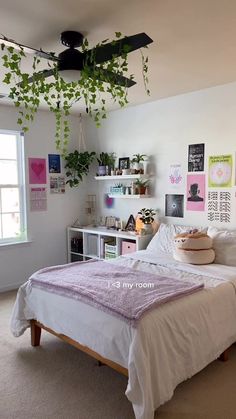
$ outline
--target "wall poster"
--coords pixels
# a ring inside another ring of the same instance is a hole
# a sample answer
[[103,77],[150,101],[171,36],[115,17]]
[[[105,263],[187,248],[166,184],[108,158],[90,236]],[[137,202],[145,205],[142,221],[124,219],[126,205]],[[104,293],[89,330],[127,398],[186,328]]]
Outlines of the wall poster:
[[184,195],[170,194],[166,194],[165,197],[165,216],[175,217],[179,217],[183,218],[184,214],[184,207],[183,209],[184,203]]
[[61,173],[61,168],[60,155],[58,154],[48,154],[48,167],[49,173]]
[[50,176],[50,193],[62,194],[65,193],[65,177],[63,176]]
[[205,148],[205,144],[203,143],[199,144],[195,144],[189,145],[188,154],[188,172],[193,172],[204,171],[204,164]]
[[218,156],[210,156],[209,159],[209,176],[208,183],[209,187],[231,187],[232,169],[232,155],[220,155]]
[[207,215],[208,221],[217,221],[223,223],[229,223],[231,220],[231,193],[227,191],[219,191],[221,192],[215,191],[209,191],[208,194],[208,213]]
[[205,205],[205,174],[196,174],[192,175],[187,175],[187,202],[186,209],[192,211],[204,211]]
[[47,199],[46,188],[44,187],[35,187],[31,188],[30,189],[30,210],[35,212],[36,211],[46,211],[47,209]]
[[171,164],[169,170],[168,182],[171,186],[176,187],[178,187],[182,185],[183,181],[182,167],[181,164]]
[[29,184],[46,184],[46,159],[42,158],[29,158],[28,160],[29,174]]

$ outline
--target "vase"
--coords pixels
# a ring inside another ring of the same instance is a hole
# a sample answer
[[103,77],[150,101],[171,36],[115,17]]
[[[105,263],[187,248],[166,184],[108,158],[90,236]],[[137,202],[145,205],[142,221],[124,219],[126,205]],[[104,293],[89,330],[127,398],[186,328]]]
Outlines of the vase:
[[152,224],[143,224],[143,229],[145,230],[145,234],[152,234],[153,230],[152,228]]
[[143,168],[143,172],[144,174],[148,174],[148,169],[147,171],[148,167],[148,160],[144,160],[142,163]]
[[106,174],[106,166],[99,165],[98,168],[98,175],[101,176],[105,176]]

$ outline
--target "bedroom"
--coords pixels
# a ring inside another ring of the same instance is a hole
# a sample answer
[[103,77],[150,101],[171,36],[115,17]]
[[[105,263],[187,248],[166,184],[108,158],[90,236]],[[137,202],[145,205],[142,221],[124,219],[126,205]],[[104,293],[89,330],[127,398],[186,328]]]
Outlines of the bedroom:
[[[146,98],[139,79],[139,84],[142,97],[139,104],[111,112],[101,128],[97,129],[91,121],[84,117],[86,144],[89,150],[114,152],[121,157],[131,156],[136,153],[144,153],[152,157],[155,164],[156,175],[152,182],[152,197],[138,201],[117,200],[111,209],[104,208],[103,195],[107,190],[103,183],[93,180],[96,166],[77,191],[67,188],[65,195],[47,195],[47,212],[28,212],[28,229],[30,242],[16,246],[5,246],[1,248],[0,289],[4,292],[18,288],[36,269],[67,262],[66,227],[70,225],[79,217],[84,217],[84,204],[88,193],[96,193],[99,212],[103,215],[117,215],[125,220],[144,206],[158,208],[160,220],[173,224],[201,226],[213,225],[220,228],[236,229],[234,174],[232,178],[232,187],[227,189],[232,194],[230,223],[209,222],[207,211],[187,211],[184,203],[184,218],[165,217],[165,195],[175,193],[173,188],[167,184],[170,164],[181,164],[185,180],[187,175],[188,146],[192,144],[205,143],[205,175],[208,169],[208,156],[232,155],[235,162],[235,95],[236,91],[235,74],[235,4],[230,1],[224,3],[212,1],[203,2],[183,1],[177,7],[174,2],[147,2],[144,10],[141,2],[131,2],[130,9],[126,9],[124,18],[123,3],[103,2],[99,14],[90,2],[82,18],[79,5],[72,1],[64,5],[60,1],[61,13],[55,17],[55,2],[41,2],[37,15],[33,9],[33,4],[9,2],[1,2],[1,32],[28,45],[60,51],[61,47],[58,41],[59,33],[66,28],[84,30],[93,35],[96,41],[112,36],[115,30],[121,30],[125,35],[144,31],[155,40],[148,52],[154,74],[150,74],[151,98]],[[103,367],[99,371],[94,404],[91,408],[89,373],[95,379],[97,368],[93,369],[95,363],[82,356],[89,371],[87,376],[83,371],[83,379],[87,381],[80,400],[80,417],[132,417],[132,410],[125,396],[126,380]],[[25,154],[27,163],[28,157],[47,158],[48,153],[56,153],[54,142],[55,123],[53,115],[42,109],[25,136]],[[16,339],[9,334],[10,343],[14,346],[12,363],[17,370],[24,374],[23,384],[27,385],[27,373],[34,368],[34,356],[29,344],[29,336]],[[63,417],[63,410],[58,414],[56,403],[63,409],[60,399],[67,399],[61,388],[56,398],[50,400],[48,416],[44,399],[48,401],[41,381],[38,388],[35,380],[34,392],[41,392],[42,396],[30,395],[37,405],[33,417],[40,417],[40,408],[46,417]],[[43,352],[48,346],[47,358],[49,367],[54,347],[59,352],[57,361],[62,363],[68,350],[78,367],[77,352],[62,344],[50,336],[42,339],[48,339],[48,345],[42,344]],[[9,103],[0,105],[0,129],[17,130],[17,112]],[[72,138],[76,146],[78,139],[78,115],[72,117]],[[44,378],[49,386],[51,378],[55,385],[69,372],[60,370],[56,376],[57,383],[48,373]],[[20,402],[17,398],[17,387],[13,388],[14,401],[15,417],[20,417]],[[164,404],[160,409],[166,417],[179,417],[171,410],[166,412]],[[108,382],[113,392],[111,404],[104,395],[109,388]],[[227,364],[215,366],[223,374],[230,368]],[[25,394],[23,416],[30,418]],[[184,411],[182,405],[185,395],[181,394],[179,418]],[[212,405],[207,417],[217,417]],[[227,405],[220,401],[221,412],[227,412]],[[179,194],[186,194],[186,184],[182,185]],[[105,414],[96,413],[96,409],[101,409],[104,403]],[[67,403],[66,410],[76,417],[71,407]],[[195,417],[201,417],[195,405]],[[4,330],[9,330],[7,317]],[[72,372],[72,365],[67,365],[68,371]],[[218,387],[215,396],[216,401],[219,397]],[[73,382],[80,386],[75,375]],[[130,102],[135,101],[130,91]],[[108,375],[103,381],[102,373]],[[37,363],[37,374],[41,369]],[[135,19],[133,8],[137,9]],[[56,28],[51,28],[54,21]],[[68,389],[70,382],[67,375]],[[47,26],[48,32],[43,36]],[[151,102],[141,104],[147,100]]]

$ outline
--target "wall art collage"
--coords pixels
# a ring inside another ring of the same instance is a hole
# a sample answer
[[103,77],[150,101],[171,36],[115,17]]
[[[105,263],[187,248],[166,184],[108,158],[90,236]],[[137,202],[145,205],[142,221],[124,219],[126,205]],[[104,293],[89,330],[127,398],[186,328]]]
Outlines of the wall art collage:
[[[188,146],[188,172],[186,176],[186,194],[177,194],[177,189],[183,190],[184,172],[180,163],[170,165],[168,178],[170,187],[176,190],[174,194],[165,194],[165,216],[172,217],[184,217],[184,206],[187,211],[207,211],[207,217],[208,221],[215,221],[228,224],[231,220],[231,210],[232,194],[230,189],[232,184],[233,156],[228,154],[222,155],[212,155],[208,157],[207,176],[205,170],[205,143],[193,144]],[[186,199],[186,205],[183,204]]]
[[[46,158],[39,158],[29,157],[28,160],[29,184],[34,186],[30,188],[29,198],[30,200],[30,211],[47,211],[47,163]],[[48,154],[48,170],[50,177],[49,176],[50,193],[55,194],[61,194],[65,193],[65,177],[61,173],[61,162],[60,155],[56,154]],[[43,186],[36,186],[34,185],[45,185]]]

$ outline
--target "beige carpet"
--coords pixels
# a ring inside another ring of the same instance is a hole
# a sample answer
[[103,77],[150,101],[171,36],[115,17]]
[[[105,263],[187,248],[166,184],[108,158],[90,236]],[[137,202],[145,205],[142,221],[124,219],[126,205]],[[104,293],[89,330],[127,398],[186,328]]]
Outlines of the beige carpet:
[[[42,338],[42,346],[38,348],[31,348],[29,331],[19,338],[14,338],[9,331],[9,318],[16,293],[10,293],[0,294],[0,419],[134,419],[131,405],[124,394],[127,382],[125,378],[106,366],[98,367],[96,361],[72,347],[62,342],[58,339],[44,332]],[[236,419],[236,345],[231,350],[229,362],[223,363],[216,361],[190,380],[178,386],[172,400],[159,408],[155,418],[162,419]]]

